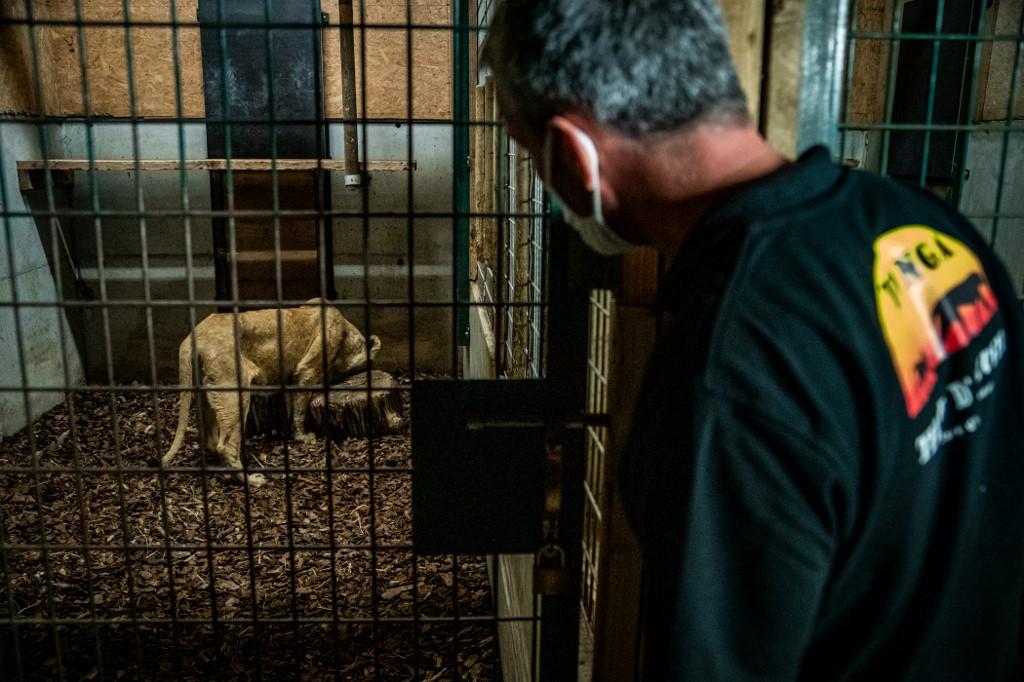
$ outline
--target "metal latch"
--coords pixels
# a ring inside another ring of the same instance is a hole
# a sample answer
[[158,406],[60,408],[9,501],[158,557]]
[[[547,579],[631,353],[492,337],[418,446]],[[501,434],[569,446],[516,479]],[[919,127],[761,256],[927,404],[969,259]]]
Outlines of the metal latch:
[[544,510],[541,531],[544,543],[535,555],[534,581],[535,593],[541,595],[548,596],[560,594],[565,586],[565,569],[566,561],[565,552],[559,543],[559,521],[562,509],[563,487],[563,449],[561,445],[548,443],[544,465]]

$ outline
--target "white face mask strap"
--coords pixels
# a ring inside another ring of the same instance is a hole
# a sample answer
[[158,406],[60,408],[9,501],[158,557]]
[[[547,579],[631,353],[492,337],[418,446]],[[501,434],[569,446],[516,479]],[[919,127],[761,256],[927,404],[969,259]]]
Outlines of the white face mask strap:
[[[591,175],[590,179],[591,188],[593,217],[603,223],[603,216],[601,196],[599,168],[599,156],[595,145],[591,138],[584,132],[574,126],[570,129],[583,148],[587,161],[588,171]],[[545,134],[543,163],[544,167],[544,178],[549,187],[553,187],[553,143],[552,132],[550,127]]]
[[593,218],[599,222],[604,223],[602,207],[598,152],[594,143],[590,136],[576,127],[572,127],[573,133],[583,148],[586,156],[589,168],[592,200]]

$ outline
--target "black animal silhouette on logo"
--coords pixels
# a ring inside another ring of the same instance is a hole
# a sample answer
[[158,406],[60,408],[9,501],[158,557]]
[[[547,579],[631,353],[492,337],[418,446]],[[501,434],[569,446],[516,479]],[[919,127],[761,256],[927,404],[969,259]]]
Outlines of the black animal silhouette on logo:
[[940,299],[934,307],[932,314],[941,336],[944,340],[955,322],[963,325],[963,322],[959,308],[963,306],[981,305],[987,312],[994,312],[980,289],[987,284],[980,274],[974,273]]
[[915,370],[919,382],[924,381],[927,375],[929,368],[929,358],[927,354],[922,354],[919,360],[915,366]]

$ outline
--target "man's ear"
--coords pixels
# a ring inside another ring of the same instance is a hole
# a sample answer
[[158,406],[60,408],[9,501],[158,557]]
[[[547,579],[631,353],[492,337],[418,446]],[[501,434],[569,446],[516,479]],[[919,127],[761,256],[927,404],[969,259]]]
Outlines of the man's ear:
[[555,177],[547,179],[563,199],[571,204],[570,208],[580,215],[588,215],[591,203],[589,193],[592,192],[595,180],[593,167],[589,160],[588,152],[580,136],[580,130],[578,126],[562,115],[557,115],[548,120],[546,133],[550,138],[550,152],[552,156],[552,173]]
[[371,358],[376,356],[377,352],[381,349],[382,343],[379,337],[375,335],[371,335],[370,340],[370,350]]

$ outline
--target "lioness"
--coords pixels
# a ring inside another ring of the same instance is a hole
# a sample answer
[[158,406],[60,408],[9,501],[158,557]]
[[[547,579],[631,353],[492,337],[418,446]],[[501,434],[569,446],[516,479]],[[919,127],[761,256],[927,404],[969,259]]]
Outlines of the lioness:
[[[235,350],[234,313],[212,314],[201,321],[179,346],[179,381],[182,386],[193,385],[192,338],[194,334],[198,360],[197,374],[204,388],[227,389],[203,391],[199,399],[204,418],[205,434],[204,451],[217,453],[226,466],[241,469],[240,446],[251,395],[245,389],[252,385],[289,384],[310,387],[333,383],[353,373],[363,370],[380,349],[382,341],[375,335],[366,341],[362,333],[335,308],[315,297],[302,307],[281,310],[281,365],[278,350],[278,311],[274,309],[238,313],[238,354]],[[173,442],[161,461],[162,466],[169,465],[183,443],[189,417],[191,391],[184,391],[179,398],[179,415],[177,429]],[[310,392],[300,391],[292,394],[292,420],[294,437],[305,442],[313,438],[304,425]],[[262,485],[265,479],[261,474],[250,474],[249,485]],[[323,377],[325,352],[328,377]]]

